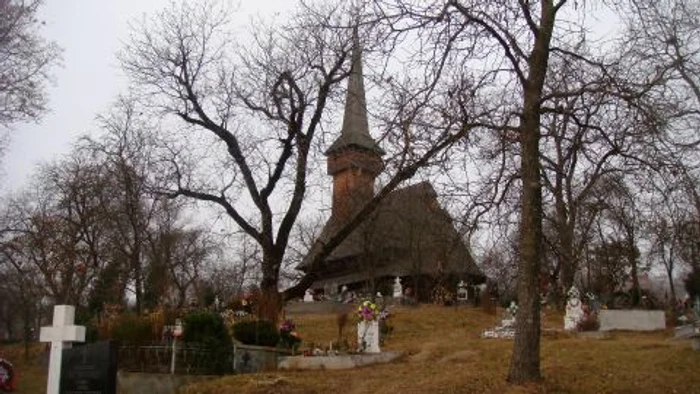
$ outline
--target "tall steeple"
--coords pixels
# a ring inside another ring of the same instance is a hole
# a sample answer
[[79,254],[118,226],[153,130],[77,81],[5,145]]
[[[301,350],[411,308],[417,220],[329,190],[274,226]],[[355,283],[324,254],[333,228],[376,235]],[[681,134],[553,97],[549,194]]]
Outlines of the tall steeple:
[[337,151],[347,147],[354,146],[361,149],[365,149],[382,155],[385,153],[378,145],[370,135],[369,130],[367,114],[367,109],[363,77],[362,58],[362,51],[358,35],[356,28],[353,33],[353,50],[351,60],[351,68],[349,76],[342,129],[341,134],[326,151],[326,155],[331,155]]
[[353,48],[342,129],[340,135],[325,152],[328,159],[327,169],[329,175],[334,176],[332,217],[338,220],[345,220],[353,213],[373,197],[375,178],[383,170],[384,166],[381,156],[385,153],[371,136],[369,131],[362,65],[361,48],[356,28],[353,34]]

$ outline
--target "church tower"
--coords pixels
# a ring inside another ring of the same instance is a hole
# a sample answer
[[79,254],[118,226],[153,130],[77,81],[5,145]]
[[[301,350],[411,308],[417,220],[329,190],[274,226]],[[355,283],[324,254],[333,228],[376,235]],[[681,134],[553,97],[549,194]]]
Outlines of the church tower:
[[356,33],[353,38],[353,50],[341,134],[331,145],[324,154],[328,157],[327,166],[327,173],[333,177],[332,219],[342,221],[346,220],[373,197],[376,176],[385,168],[381,157],[385,153],[369,134],[366,102],[362,68],[361,47]]

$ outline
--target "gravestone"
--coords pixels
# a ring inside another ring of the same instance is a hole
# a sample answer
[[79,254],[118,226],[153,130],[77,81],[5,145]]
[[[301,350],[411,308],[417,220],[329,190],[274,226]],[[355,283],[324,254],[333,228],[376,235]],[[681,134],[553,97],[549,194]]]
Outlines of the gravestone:
[[509,307],[504,311],[504,315],[500,325],[491,329],[484,330],[481,335],[482,338],[509,339],[513,339],[515,335],[515,318],[517,313],[518,307],[515,301],[511,301]]
[[393,298],[397,298],[398,299],[403,297],[403,288],[401,283],[401,279],[398,277],[396,277],[393,287]]
[[75,313],[75,307],[68,305],[56,305],[54,309],[53,322],[53,326],[45,327],[41,327],[40,338],[40,342],[51,342],[51,347],[48,376],[47,379],[47,394],[59,394],[63,349],[67,349],[71,347],[71,342],[84,342],[86,330],[84,326],[79,326],[73,325]]
[[468,293],[467,286],[464,281],[461,280],[458,284],[457,287],[457,301],[460,302],[464,302],[468,301]]
[[572,286],[568,293],[569,298],[567,302],[566,309],[566,314],[564,318],[564,329],[569,331],[576,330],[579,322],[584,318],[584,314],[583,307],[580,297],[580,293],[576,287]]
[[518,307],[515,301],[511,301],[509,307],[505,310],[503,318],[501,322],[501,327],[514,327],[515,323],[516,314],[518,309]]
[[378,322],[373,320],[374,321],[362,321],[357,323],[358,341],[358,349],[365,353],[380,353],[381,351],[379,345],[379,326]]
[[307,289],[303,298],[303,302],[314,302],[313,293],[314,292],[310,289]]
[[117,350],[116,343],[112,341],[103,341],[95,343],[88,344],[64,350],[61,370],[60,391],[63,394],[116,394],[117,384]]
[[665,312],[661,310],[601,310],[599,313],[600,331],[620,330],[639,331],[647,331],[664,330],[666,327],[665,316]]

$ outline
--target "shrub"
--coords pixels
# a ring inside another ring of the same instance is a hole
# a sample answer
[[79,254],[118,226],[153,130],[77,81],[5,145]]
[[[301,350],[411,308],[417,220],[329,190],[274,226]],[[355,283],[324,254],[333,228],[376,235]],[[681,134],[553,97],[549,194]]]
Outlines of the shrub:
[[150,321],[141,318],[133,314],[123,314],[114,320],[111,325],[111,330],[109,330],[109,338],[118,341],[130,343],[140,343],[149,342],[152,338],[152,327]]
[[206,311],[196,311],[190,313],[184,317],[183,322],[184,327],[183,340],[186,342],[193,342],[199,344],[211,352],[211,356],[208,361],[207,367],[212,374],[228,373],[232,367],[230,360],[233,352],[232,341],[227,328],[222,317],[217,313]]
[[218,345],[231,345],[231,339],[222,317],[218,314],[207,311],[196,311],[188,314],[183,318],[184,331],[183,340],[187,342],[195,342],[204,344],[215,343]]
[[278,331],[274,324],[265,320],[257,320],[255,321],[245,321],[234,324],[233,329],[234,338],[244,344],[263,346],[276,346],[280,340],[280,336]]

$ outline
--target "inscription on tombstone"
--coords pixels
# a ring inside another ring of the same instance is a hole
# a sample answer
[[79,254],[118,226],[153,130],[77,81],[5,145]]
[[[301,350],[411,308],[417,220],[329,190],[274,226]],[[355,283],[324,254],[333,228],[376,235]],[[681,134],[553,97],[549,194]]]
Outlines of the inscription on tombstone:
[[63,350],[63,361],[61,369],[60,394],[116,394],[117,382],[117,350],[116,343],[112,341],[104,341]]

